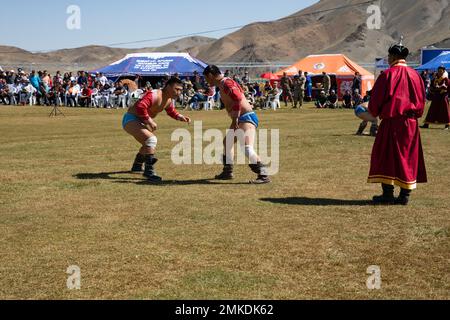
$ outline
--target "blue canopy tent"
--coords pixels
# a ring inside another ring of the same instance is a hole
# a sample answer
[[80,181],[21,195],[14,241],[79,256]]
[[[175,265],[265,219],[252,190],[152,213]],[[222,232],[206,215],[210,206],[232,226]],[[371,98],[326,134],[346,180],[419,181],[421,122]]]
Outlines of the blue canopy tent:
[[436,70],[439,68],[438,67],[442,66],[446,67],[447,70],[450,69],[450,51],[444,51],[438,56],[432,60],[421,66],[415,69],[419,71],[428,70]]
[[177,73],[182,77],[188,77],[193,76],[196,70],[202,76],[203,70],[208,66],[204,62],[193,57],[186,53],[133,53],[118,61],[117,61],[106,67],[91,71],[92,74],[99,72],[104,74],[107,78],[114,78],[126,76],[132,76],[139,75],[145,77],[160,77]]

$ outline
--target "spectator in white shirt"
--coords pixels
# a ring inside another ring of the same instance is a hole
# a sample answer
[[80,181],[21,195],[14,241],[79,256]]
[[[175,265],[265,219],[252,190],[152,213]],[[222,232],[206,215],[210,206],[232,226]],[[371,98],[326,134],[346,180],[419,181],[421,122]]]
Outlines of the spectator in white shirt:
[[68,89],[66,94],[68,105],[68,106],[75,107],[77,106],[78,100],[78,96],[80,92],[80,89],[78,85],[75,81],[72,81]]
[[36,92],[37,91],[31,83],[26,79],[22,80],[22,87],[20,92],[19,90],[19,103],[22,105],[24,105],[29,102],[31,106],[32,102],[30,99],[32,99],[32,97]]
[[104,86],[105,86],[108,81],[107,77],[104,76],[103,73],[100,73],[98,79],[97,79],[103,87]]

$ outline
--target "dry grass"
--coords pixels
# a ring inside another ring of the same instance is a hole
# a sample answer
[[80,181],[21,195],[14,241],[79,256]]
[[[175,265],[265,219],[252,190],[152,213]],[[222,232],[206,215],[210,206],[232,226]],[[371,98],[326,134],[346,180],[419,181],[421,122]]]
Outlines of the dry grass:
[[[413,194],[413,204],[408,207],[373,207],[363,202],[379,192],[379,186],[366,184],[370,154],[373,138],[352,136],[359,123],[350,111],[315,110],[310,106],[303,111],[260,112],[263,128],[281,128],[281,168],[272,185],[254,186],[243,184],[253,176],[246,166],[238,167],[236,182],[215,184],[203,181],[220,171],[220,166],[173,166],[170,161],[170,133],[180,124],[164,116],[158,119],[160,148],[158,170],[166,179],[180,182],[156,186],[147,184],[137,175],[112,173],[128,170],[138,145],[120,129],[121,111],[65,109],[66,118],[48,118],[49,109],[40,107],[2,107],[0,111],[0,298],[9,299],[113,299],[363,299],[436,298],[450,299],[449,187],[450,134],[440,130],[423,131],[423,138],[430,183],[422,186]],[[225,128],[228,122],[223,111],[190,113],[195,120],[205,120],[204,127]],[[79,264],[82,275],[82,290],[70,292],[66,287],[66,267]],[[370,291],[365,287],[368,265],[380,265],[382,272],[382,290]]]

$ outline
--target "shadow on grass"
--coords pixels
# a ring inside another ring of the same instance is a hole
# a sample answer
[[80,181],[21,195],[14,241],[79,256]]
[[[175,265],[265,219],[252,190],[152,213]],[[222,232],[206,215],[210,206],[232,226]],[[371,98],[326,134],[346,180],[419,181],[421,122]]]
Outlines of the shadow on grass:
[[[158,186],[175,185],[187,186],[192,185],[249,185],[249,183],[237,182],[231,182],[219,181],[207,179],[183,180],[167,180],[160,182],[151,182],[147,180],[139,174],[134,174],[129,171],[121,171],[117,172],[88,173],[80,173],[73,176],[80,180],[110,180],[116,183],[120,183],[124,184],[129,183],[133,183],[139,185],[156,185]],[[121,177],[117,175],[124,175],[126,174],[130,175],[134,175],[137,177]]]
[[441,131],[450,132],[449,130],[445,130],[444,125],[441,125],[439,128],[439,124],[437,124],[433,127],[425,128],[420,128],[421,132],[426,132],[427,130],[431,130],[431,131],[435,130],[436,131]]
[[354,133],[351,133],[347,134],[334,134],[330,136],[335,137],[365,137],[374,138],[376,137],[372,136],[368,133],[364,133],[360,135]]
[[263,198],[259,200],[278,204],[298,205],[313,206],[367,206],[372,205],[372,201],[366,200],[344,200],[338,199],[318,198],[296,197],[291,197],[287,198]]
[[131,174],[131,172],[129,171],[122,171],[118,172],[113,172],[91,173],[81,173],[74,175],[74,177],[80,180],[120,180],[135,181],[139,181],[143,179],[136,176],[136,178],[130,178],[118,177],[117,175],[127,174]]

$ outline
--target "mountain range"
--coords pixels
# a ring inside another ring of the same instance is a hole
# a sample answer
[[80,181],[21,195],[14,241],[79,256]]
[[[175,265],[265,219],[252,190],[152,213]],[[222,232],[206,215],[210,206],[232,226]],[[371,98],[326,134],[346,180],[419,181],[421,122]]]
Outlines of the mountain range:
[[45,53],[33,53],[14,47],[0,46],[0,65],[27,65],[32,63],[52,66],[56,64],[63,66],[76,66],[83,69],[91,69],[103,66],[121,58],[129,52],[187,52],[209,63],[240,62],[267,62],[274,61],[293,62],[310,54],[343,53],[356,62],[372,63],[376,57],[386,57],[387,47],[398,41],[403,34],[405,43],[413,53],[413,59],[417,59],[420,49],[426,46],[450,47],[450,0],[379,0],[372,3],[379,6],[381,13],[381,25],[379,30],[369,28],[367,22],[371,14],[366,12],[370,3],[360,0],[321,0],[315,4],[291,15],[275,21],[265,22],[255,22],[219,39],[195,36],[184,38],[160,47],[129,49],[98,46],[88,46],[80,48],[59,50]]

